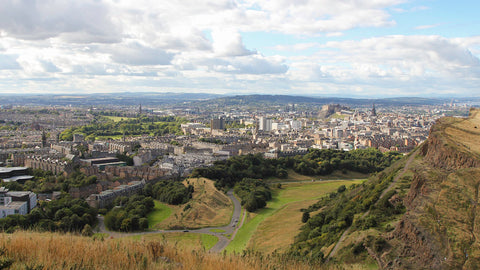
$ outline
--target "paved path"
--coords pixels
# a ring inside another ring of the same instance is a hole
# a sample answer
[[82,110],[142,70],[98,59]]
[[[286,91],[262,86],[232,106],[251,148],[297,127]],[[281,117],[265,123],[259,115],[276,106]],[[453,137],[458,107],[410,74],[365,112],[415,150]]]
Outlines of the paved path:
[[[182,232],[186,232],[206,234],[217,236],[219,240],[214,247],[210,248],[210,252],[214,252],[217,253],[223,251],[230,242],[230,241],[234,239],[235,235],[238,230],[243,224],[245,217],[245,212],[242,219],[240,222],[241,209],[241,205],[237,198],[233,195],[233,190],[228,190],[227,195],[231,200],[233,204],[234,208],[231,220],[229,224],[225,226],[219,227],[209,227],[191,230],[160,230],[141,232],[126,233],[120,232],[115,232],[109,231],[105,228],[104,219],[103,215],[98,217],[99,222],[98,227],[100,233],[105,233],[109,235],[114,238],[138,235],[161,233]],[[221,232],[212,232],[212,230],[223,231]],[[230,235],[230,238],[227,236]]]

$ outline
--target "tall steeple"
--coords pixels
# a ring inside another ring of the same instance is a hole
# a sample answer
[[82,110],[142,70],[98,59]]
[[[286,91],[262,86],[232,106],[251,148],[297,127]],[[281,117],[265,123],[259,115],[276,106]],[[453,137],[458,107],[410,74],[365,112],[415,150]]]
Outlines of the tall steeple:
[[371,115],[373,116],[377,116],[375,106],[375,105],[374,103],[371,111]]

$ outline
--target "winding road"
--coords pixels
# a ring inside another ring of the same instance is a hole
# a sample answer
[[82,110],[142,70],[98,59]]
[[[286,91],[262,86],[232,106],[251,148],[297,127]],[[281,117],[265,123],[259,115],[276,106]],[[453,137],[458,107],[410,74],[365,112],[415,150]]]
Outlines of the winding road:
[[[241,205],[237,198],[233,195],[233,190],[228,190],[227,195],[231,200],[233,204],[234,208],[231,220],[229,224],[225,226],[219,227],[209,227],[197,229],[189,230],[160,230],[141,232],[128,233],[116,232],[108,231],[105,226],[103,216],[98,217],[99,222],[98,229],[100,233],[105,233],[114,238],[130,236],[136,235],[140,235],[162,233],[181,232],[185,232],[207,234],[217,236],[219,240],[210,250],[210,252],[217,253],[223,251],[234,238],[239,228],[242,226],[245,219],[245,213],[240,221],[241,211]],[[212,232],[214,231],[222,231],[220,232]]]

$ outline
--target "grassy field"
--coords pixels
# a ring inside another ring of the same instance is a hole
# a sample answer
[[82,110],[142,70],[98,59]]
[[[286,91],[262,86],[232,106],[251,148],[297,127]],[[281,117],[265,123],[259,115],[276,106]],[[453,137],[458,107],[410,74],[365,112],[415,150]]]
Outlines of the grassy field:
[[212,248],[218,241],[217,237],[212,235],[195,233],[187,233],[180,232],[176,233],[168,233],[150,234],[138,235],[127,237],[131,239],[146,241],[157,240],[163,241],[167,243],[183,250],[188,249],[201,249],[208,250]]
[[340,171],[334,171],[332,174],[324,176],[308,176],[299,174],[289,168],[288,173],[288,178],[284,179],[273,177],[267,179],[267,181],[271,183],[285,182],[300,181],[298,182],[310,181],[315,180],[313,181],[322,180],[343,180],[350,179],[348,180],[359,179],[364,179],[368,178],[369,174],[363,174],[358,172],[348,171],[345,174]]
[[133,119],[134,118],[125,117],[109,116],[104,116],[104,117],[109,119],[115,122],[119,122],[123,120]]
[[[347,186],[356,183],[360,183],[364,180],[343,180],[341,181],[320,181],[308,183],[294,183],[284,184],[281,190],[275,190],[272,200],[268,202],[267,207],[254,213],[249,213],[247,222],[240,228],[235,238],[227,248],[227,252],[240,252],[247,248],[251,248],[255,250],[270,251],[277,249],[284,250],[292,241],[293,237],[297,234],[300,227],[301,212],[298,209],[307,207],[317,199],[332,191],[336,190],[339,186],[343,185]],[[280,233],[283,237],[277,237]]]
[[154,226],[169,217],[172,213],[172,209],[168,206],[165,204],[158,202],[160,201],[154,200],[155,205],[154,210],[147,215],[149,229],[154,229]]
[[[12,234],[0,234],[0,245],[2,249],[0,256],[2,267],[12,269],[133,269],[213,269],[236,270],[277,269],[296,269],[300,270],[325,269],[323,266],[311,265],[297,261],[274,258],[266,259],[255,254],[242,256],[209,253],[202,250],[194,250],[188,247],[183,250],[168,242],[147,239],[140,241],[133,239],[106,239],[100,242],[89,237],[82,237],[70,234],[23,232],[16,232]],[[197,235],[206,247],[211,246],[213,241],[201,239],[205,236]]]

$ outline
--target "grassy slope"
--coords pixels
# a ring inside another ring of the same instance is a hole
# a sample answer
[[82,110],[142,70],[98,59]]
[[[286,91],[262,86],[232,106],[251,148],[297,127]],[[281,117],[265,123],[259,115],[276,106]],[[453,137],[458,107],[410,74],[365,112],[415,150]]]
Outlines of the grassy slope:
[[[355,181],[327,181],[307,183],[299,183],[285,184],[281,190],[275,190],[272,200],[268,202],[267,207],[256,212],[248,214],[249,218],[239,231],[234,239],[227,248],[227,252],[240,252],[247,247],[264,251],[272,251],[277,248],[284,249],[291,243],[293,238],[298,232],[300,225],[295,220],[300,221],[302,213],[296,211],[301,204],[288,205],[297,202],[305,202],[306,207],[315,199],[335,190],[340,186],[361,182],[360,179]],[[269,237],[277,239],[270,239],[270,241],[262,241]],[[265,225],[259,226],[263,221],[267,222]],[[277,232],[282,232],[280,238]],[[283,220],[287,216],[289,220]],[[285,226],[286,222],[291,226]],[[276,248],[272,246],[277,244]],[[270,219],[265,221],[268,217]]]
[[257,269],[308,269],[321,268],[293,261],[282,261],[272,258],[267,260],[253,256],[236,256],[211,254],[201,250],[194,250],[187,247],[183,250],[172,244],[156,239],[145,239],[141,241],[130,239],[107,239],[100,241],[91,238],[77,236],[69,234],[22,232],[16,232],[12,234],[0,234],[0,244],[2,251],[0,258],[3,266],[5,262],[10,262],[12,269],[223,269],[227,270],[240,269],[244,270]]
[[129,238],[145,241],[146,240],[160,240],[163,242],[169,243],[182,250],[189,249],[196,249],[200,248],[206,250],[208,250],[214,246],[218,242],[218,238],[215,236],[206,234],[188,233],[178,233],[164,233],[154,234],[136,235]]
[[359,179],[364,179],[368,178],[369,174],[364,174],[357,172],[347,171],[347,173],[343,173],[340,171],[334,171],[332,174],[323,176],[312,176],[302,175],[297,173],[290,168],[288,171],[288,178],[286,179],[279,178],[273,177],[267,179],[268,182],[272,183],[283,182],[301,181],[324,180],[345,180],[350,179],[348,180]]
[[169,205],[169,208],[172,209],[172,214],[161,222],[156,224],[151,228],[158,229],[183,228],[198,228],[211,226],[213,227],[228,224],[230,220],[233,206],[229,198],[224,193],[217,190],[214,186],[213,181],[203,178],[195,178],[185,180],[185,185],[188,182],[194,186],[194,191],[192,200],[188,203],[191,207],[189,208],[184,205],[175,206]]
[[172,214],[172,209],[168,206],[156,200],[154,201],[155,205],[154,210],[148,214],[147,219],[148,217],[148,221],[149,229],[153,229],[155,225],[161,222],[167,218]]
[[[417,155],[394,187],[398,194],[408,205],[406,214],[396,216],[389,222],[367,230],[353,229],[342,245],[343,249],[338,254],[336,261],[345,262],[352,259],[351,244],[360,243],[369,236],[380,237],[388,240],[388,247],[376,253],[384,264],[393,261],[400,261],[405,268],[415,268],[476,269],[480,268],[480,232],[480,210],[479,206],[480,168],[469,168],[453,170],[433,163],[422,155]],[[474,111],[469,119],[444,118],[437,122],[434,129],[439,140],[438,145],[428,145],[428,147],[449,147],[450,157],[442,157],[453,161],[457,158],[456,153],[464,153],[477,158],[480,153],[480,111]],[[391,233],[384,229],[388,224],[396,229]],[[400,224],[409,224],[408,230],[402,230]]]

